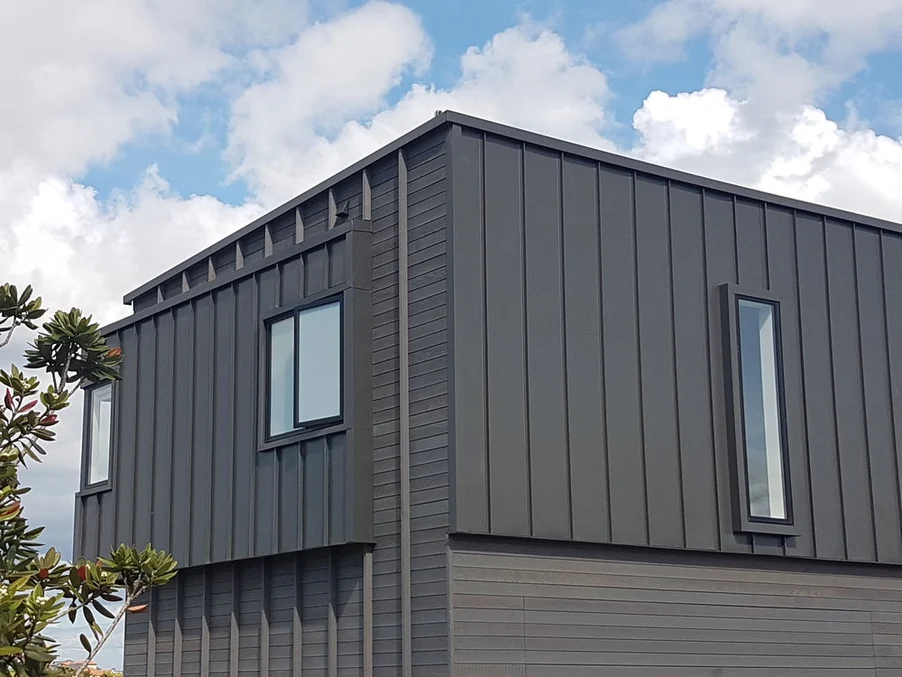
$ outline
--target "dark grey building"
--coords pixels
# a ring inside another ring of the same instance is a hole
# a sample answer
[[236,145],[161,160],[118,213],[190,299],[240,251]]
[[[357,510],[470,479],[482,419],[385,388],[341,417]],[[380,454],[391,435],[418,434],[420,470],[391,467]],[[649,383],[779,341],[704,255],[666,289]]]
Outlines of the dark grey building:
[[125,667],[128,677],[452,675],[589,676],[902,675],[902,517],[899,461],[902,441],[902,226],[732,186],[447,112],[125,296],[134,313],[105,330],[126,355],[121,381],[88,393],[83,488],[77,499],[76,552],[90,557],[121,541],[169,549],[183,567],[175,583],[154,593],[148,613],[128,616]]

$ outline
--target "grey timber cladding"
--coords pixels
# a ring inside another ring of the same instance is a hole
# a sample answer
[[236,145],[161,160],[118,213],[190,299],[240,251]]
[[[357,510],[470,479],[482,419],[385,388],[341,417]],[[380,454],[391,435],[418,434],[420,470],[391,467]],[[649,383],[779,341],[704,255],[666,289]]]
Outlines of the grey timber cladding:
[[902,636],[902,585],[894,568],[878,565],[840,566],[784,559],[750,562],[750,558],[645,549],[626,552],[608,548],[479,541],[454,543],[451,558],[454,674],[465,676],[511,675],[524,677],[591,676],[748,677],[752,675],[873,677],[897,675],[902,667],[898,649]]
[[[704,187],[712,183],[638,163],[517,132],[510,138],[462,125],[453,127],[451,139],[453,202],[453,433],[455,493],[451,530],[469,533],[896,563],[902,562],[899,461],[902,426],[902,289],[902,237],[894,230],[844,220],[833,211],[776,198],[771,202]],[[769,291],[781,300],[787,435],[797,537],[736,533],[733,524],[719,285],[734,282],[748,292]]]
[[364,625],[367,603],[364,597],[363,552],[355,547],[271,557],[184,569],[171,583],[153,592],[147,613],[128,614],[125,629],[124,672],[133,677],[221,675],[250,675],[334,677],[363,676]]
[[[373,253],[373,398],[374,542],[374,672],[393,677],[404,674],[447,675],[447,588],[445,544],[448,527],[448,379],[446,227],[446,136],[443,129],[405,147],[403,163],[395,154],[374,164],[368,172],[372,195]],[[403,328],[399,308],[406,309]],[[401,264],[402,243],[407,265]],[[401,354],[405,355],[404,374],[401,369]],[[402,519],[402,504],[408,512]]]

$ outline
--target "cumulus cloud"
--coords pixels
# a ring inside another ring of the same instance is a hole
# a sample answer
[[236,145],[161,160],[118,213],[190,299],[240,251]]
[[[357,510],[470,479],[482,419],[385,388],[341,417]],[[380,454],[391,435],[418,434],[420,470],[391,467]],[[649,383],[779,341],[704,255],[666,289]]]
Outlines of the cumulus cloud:
[[840,84],[865,66],[867,56],[897,43],[902,37],[902,5],[896,0],[863,0],[854,3],[837,0],[666,0],[654,7],[642,21],[621,31],[619,40],[629,54],[638,60],[651,62],[679,57],[687,41],[704,36],[711,43],[714,57],[708,79],[710,84],[734,90],[741,96],[754,95],[753,103],[768,107],[792,107],[804,103],[813,103],[819,95]]
[[[601,148],[617,150],[607,138],[610,91],[603,67],[574,52],[556,32],[526,20],[463,52],[457,79],[439,88],[431,81],[429,68],[433,45],[418,15],[403,5],[377,0],[308,26],[305,4],[289,0],[114,0],[95,0],[70,6],[40,1],[0,4],[0,38],[14,57],[0,76],[0,263],[4,280],[34,284],[53,307],[83,306],[105,322],[125,315],[121,294],[431,117],[436,110],[453,109]],[[902,8],[896,0],[860,0],[855,4],[818,0],[665,0],[639,24],[621,34],[622,43],[643,59],[673,58],[687,41],[704,35],[714,49],[708,88],[691,93],[652,92],[632,119],[640,141],[625,153],[720,178],[898,220],[902,209],[902,143],[863,127],[838,124],[817,107],[818,97],[860,69],[868,54],[893,44],[902,29]],[[209,196],[184,196],[151,166],[139,183],[103,200],[78,178],[87,167],[116,155],[129,140],[167,132],[178,120],[180,100],[208,86],[231,95],[229,138],[223,161],[253,189],[248,203],[231,207]],[[76,405],[61,427],[51,463],[29,472],[32,517],[50,525],[47,540],[68,551],[79,458],[80,422]]]
[[[272,80],[246,90],[235,103],[229,154],[237,166],[237,172],[254,186],[265,203],[285,200],[429,119],[436,110],[452,109],[601,147],[612,147],[603,134],[608,119],[604,106],[610,95],[605,73],[569,49],[557,33],[527,22],[498,33],[486,45],[469,48],[461,57],[459,78],[450,88],[437,88],[425,81],[415,81],[392,107],[384,103],[405,72],[421,70],[431,49],[418,19],[407,9],[378,1],[346,15],[334,22],[303,32],[296,43],[272,55],[277,67]],[[375,58],[371,34],[382,44],[399,44]],[[321,69],[321,63],[333,64],[335,68]]]

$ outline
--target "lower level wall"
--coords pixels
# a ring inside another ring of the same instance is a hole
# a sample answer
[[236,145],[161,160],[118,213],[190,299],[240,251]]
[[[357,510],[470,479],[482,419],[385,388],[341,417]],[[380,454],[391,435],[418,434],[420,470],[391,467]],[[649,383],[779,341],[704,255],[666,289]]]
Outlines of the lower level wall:
[[126,617],[124,672],[128,677],[187,677],[204,675],[294,677],[356,677],[364,674],[364,550],[355,547],[330,549],[191,568],[181,571],[173,582],[153,592],[147,612]]
[[593,676],[741,677],[775,675],[796,677],[820,675],[852,677],[902,675],[902,573],[891,567],[836,565],[753,556],[695,555],[657,551],[644,552],[482,540],[453,540],[451,558],[451,609],[453,674],[462,676],[585,677]]

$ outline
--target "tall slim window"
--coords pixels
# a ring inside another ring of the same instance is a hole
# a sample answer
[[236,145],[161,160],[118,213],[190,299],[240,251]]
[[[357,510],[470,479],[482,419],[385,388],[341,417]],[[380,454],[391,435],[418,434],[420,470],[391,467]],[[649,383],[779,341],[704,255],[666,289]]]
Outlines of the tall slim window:
[[332,301],[301,309],[268,323],[268,437],[274,437],[324,424],[340,421],[342,416],[342,322],[341,301]]
[[88,391],[88,413],[89,429],[87,469],[87,482],[89,486],[103,483],[109,481],[111,446],[112,399],[112,383],[106,383],[95,387]]
[[777,324],[777,306],[773,303],[738,297],[739,354],[743,425],[749,512],[751,518],[785,520],[788,516],[785,485],[780,375]]

